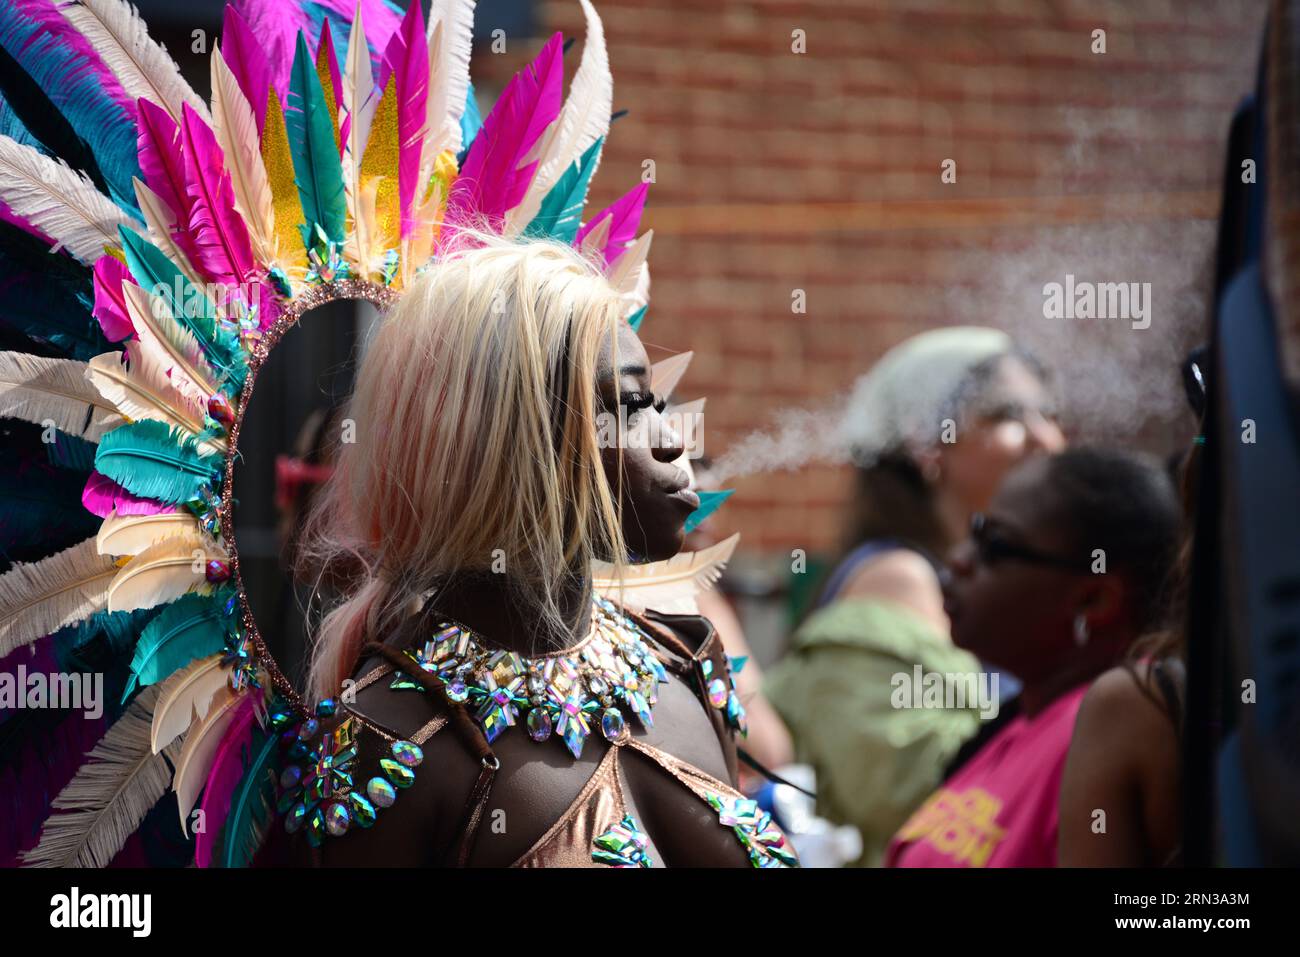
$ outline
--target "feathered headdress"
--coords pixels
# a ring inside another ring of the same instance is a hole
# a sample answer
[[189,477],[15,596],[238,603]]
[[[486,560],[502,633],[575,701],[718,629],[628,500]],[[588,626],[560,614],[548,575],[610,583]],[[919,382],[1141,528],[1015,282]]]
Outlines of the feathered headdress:
[[[418,2],[404,13],[381,0],[243,0],[226,8],[221,43],[211,56],[211,100],[203,103],[125,0],[11,0],[0,11],[0,348],[0,415],[9,421],[0,527],[8,571],[0,577],[0,657],[50,669],[94,669],[107,676],[111,698],[96,721],[66,712],[0,716],[0,790],[11,797],[0,856],[43,865],[106,865],[153,814],[179,812],[199,865],[249,863],[273,812],[278,736],[268,712],[301,710],[296,694],[265,650],[242,598],[231,535],[230,484],[242,412],[265,354],[304,311],[328,299],[359,297],[390,305],[418,271],[434,263],[454,226],[486,222],[506,236],[558,238],[601,258],[635,328],[645,316],[650,233],[638,237],[645,185],[582,222],[586,196],[611,121],[612,85],[600,19],[586,0],[587,41],[566,101],[562,96],[562,44],[556,33],[481,121],[469,77],[473,0],[434,0],[427,27]],[[713,583],[735,540],[636,571],[621,595],[629,605],[689,609],[694,592]],[[671,388],[684,365],[672,360],[656,369],[656,389]],[[597,587],[620,588],[602,568]]]

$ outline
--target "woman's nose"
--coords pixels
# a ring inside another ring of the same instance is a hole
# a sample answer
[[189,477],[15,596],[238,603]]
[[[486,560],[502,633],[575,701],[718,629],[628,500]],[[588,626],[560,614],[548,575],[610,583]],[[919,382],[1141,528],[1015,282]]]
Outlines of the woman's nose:
[[950,549],[946,558],[946,566],[945,570],[949,580],[956,578],[969,576],[973,572],[975,561],[975,547],[972,541],[968,538],[954,546]]
[[1050,454],[1058,452],[1064,449],[1066,445],[1065,437],[1057,422],[1036,412],[1025,417],[1025,424],[1027,432],[1027,442],[1034,449],[1044,451]]
[[657,460],[664,462],[673,462],[680,458],[685,450],[685,444],[681,432],[676,428],[671,416],[656,412],[651,424],[656,433],[652,437],[652,445],[654,456]]

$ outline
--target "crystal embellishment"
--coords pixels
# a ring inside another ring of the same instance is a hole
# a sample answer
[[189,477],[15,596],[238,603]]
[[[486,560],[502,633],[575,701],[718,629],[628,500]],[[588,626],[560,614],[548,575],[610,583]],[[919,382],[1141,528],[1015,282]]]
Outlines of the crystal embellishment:
[[619,823],[615,824],[595,838],[592,858],[594,862],[620,868],[648,868],[654,865],[646,851],[648,838],[631,815],[625,815]]

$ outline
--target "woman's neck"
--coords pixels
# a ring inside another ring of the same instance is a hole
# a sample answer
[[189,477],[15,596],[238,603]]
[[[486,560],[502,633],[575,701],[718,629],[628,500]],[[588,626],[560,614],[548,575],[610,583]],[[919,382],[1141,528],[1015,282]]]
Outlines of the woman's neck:
[[1042,712],[1057,698],[1083,683],[1090,682],[1111,667],[1113,661],[1109,658],[1086,658],[1071,662],[1057,671],[1037,680],[1025,682],[1020,693],[1021,710],[1024,715],[1031,718]]
[[430,597],[428,604],[436,613],[460,622],[472,629],[486,642],[495,647],[527,655],[551,652],[571,646],[585,637],[590,627],[591,613],[591,585],[588,576],[574,575],[568,577],[555,597],[562,621],[559,626],[546,622],[529,603],[520,601],[521,587],[503,574],[488,573],[457,576],[449,580]]

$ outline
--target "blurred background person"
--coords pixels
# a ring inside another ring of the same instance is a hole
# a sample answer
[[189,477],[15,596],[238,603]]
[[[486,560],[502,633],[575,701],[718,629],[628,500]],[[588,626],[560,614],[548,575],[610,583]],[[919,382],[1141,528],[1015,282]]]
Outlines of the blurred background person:
[[897,709],[891,703],[892,677],[920,665],[925,672],[956,674],[979,671],[978,659],[951,646],[936,558],[962,538],[974,513],[986,505],[1007,469],[1035,453],[1057,451],[1064,445],[1043,370],[1003,333],[980,327],[953,327],[916,335],[890,351],[856,385],[846,415],[845,439],[852,444],[857,465],[857,492],[849,522],[848,547],[822,588],[815,609],[795,633],[790,654],[772,672],[764,689],[793,734],[797,757],[815,768],[819,812],[834,822],[856,825],[863,837],[862,865],[877,865],[889,837],[940,780],[943,768],[979,726],[978,709]]
[[1162,618],[1181,525],[1177,495],[1164,469],[1153,460],[1115,451],[1076,449],[1022,463],[1009,475],[986,512],[973,518],[969,539],[952,553],[945,597],[954,644],[1020,677],[1022,690],[966,753],[942,786],[901,828],[887,850],[886,863],[893,866],[1051,867],[1057,863],[1058,805],[1063,768],[1080,703],[1091,682],[1122,659],[1135,640]]

